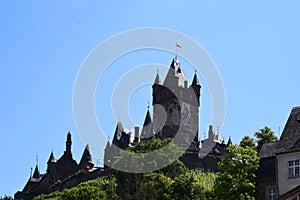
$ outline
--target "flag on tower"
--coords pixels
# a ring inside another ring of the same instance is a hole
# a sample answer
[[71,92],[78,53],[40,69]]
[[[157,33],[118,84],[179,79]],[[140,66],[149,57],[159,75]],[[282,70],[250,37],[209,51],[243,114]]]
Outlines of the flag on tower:
[[177,42],[176,44],[176,48],[181,48],[181,44],[180,46]]

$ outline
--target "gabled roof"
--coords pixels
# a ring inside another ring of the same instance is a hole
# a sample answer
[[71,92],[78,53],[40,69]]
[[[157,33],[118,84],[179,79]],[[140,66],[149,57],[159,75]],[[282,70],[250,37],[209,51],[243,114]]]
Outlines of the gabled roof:
[[291,112],[284,129],[279,140],[280,141],[275,142],[265,143],[262,147],[258,155],[259,155],[260,158],[266,158],[275,156],[275,154],[279,154],[297,150],[300,150],[300,107],[294,107]]
[[263,145],[258,155],[260,158],[264,158],[271,157],[275,156],[276,150],[278,143],[278,141],[274,142],[271,142],[263,144]]
[[166,77],[164,81],[164,85],[167,86],[175,85],[178,86],[185,87],[185,81],[187,81],[187,80],[183,71],[180,64],[179,60],[176,58],[174,58],[170,66]]
[[300,107],[294,107],[291,112],[281,136],[277,146],[277,153],[282,153],[282,152],[300,148]]

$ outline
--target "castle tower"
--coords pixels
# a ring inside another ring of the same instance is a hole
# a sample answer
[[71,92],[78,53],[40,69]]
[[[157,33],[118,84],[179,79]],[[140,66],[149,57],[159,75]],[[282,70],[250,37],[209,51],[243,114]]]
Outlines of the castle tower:
[[38,164],[37,163],[34,171],[34,172],[32,176],[32,178],[39,179],[40,179],[40,173],[38,168]]
[[159,78],[159,74],[157,74],[154,83],[152,87],[153,105],[153,118],[154,130],[158,137],[162,139],[165,138],[173,138],[177,133],[181,134],[183,138],[186,137],[195,137],[193,139],[195,144],[198,143],[199,116],[200,96],[200,87],[196,72],[191,85],[189,87],[186,77],[179,61],[177,58],[174,58],[170,66],[163,84],[161,84]]
[[94,165],[92,161],[92,157],[90,151],[88,143],[85,148],[80,161],[79,166],[82,169],[92,169]]
[[47,162],[47,173],[49,173],[49,172],[54,170],[55,162],[56,164],[56,159],[55,159],[53,151],[52,151],[49,158]]
[[72,143],[70,130],[67,135],[66,148],[65,153],[67,154],[71,154],[71,147]]
[[154,138],[154,132],[153,125],[150,114],[149,109],[150,108],[148,108],[144,122],[140,138],[141,141],[145,141],[150,140],[153,136]]
[[107,165],[111,164],[111,163],[112,159],[111,161],[113,155],[112,148],[109,140],[108,138],[106,146],[104,150],[104,169],[106,169],[111,168]]

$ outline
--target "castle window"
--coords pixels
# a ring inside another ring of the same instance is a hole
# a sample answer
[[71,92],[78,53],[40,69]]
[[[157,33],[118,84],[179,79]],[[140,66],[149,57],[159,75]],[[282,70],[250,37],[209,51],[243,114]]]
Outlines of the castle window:
[[300,160],[295,160],[293,161],[289,161],[288,164],[288,178],[295,178],[300,177]]
[[270,186],[266,188],[266,194],[267,192],[266,199],[269,200],[275,200],[276,198],[276,190],[274,186]]

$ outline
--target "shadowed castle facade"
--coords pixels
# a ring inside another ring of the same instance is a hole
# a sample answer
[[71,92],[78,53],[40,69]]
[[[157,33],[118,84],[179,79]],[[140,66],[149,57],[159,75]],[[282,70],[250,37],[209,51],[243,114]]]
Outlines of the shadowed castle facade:
[[143,126],[140,132],[140,127],[135,127],[130,131],[125,131],[121,122],[118,121],[111,144],[108,139],[104,152],[104,168],[100,167],[94,167],[88,145],[86,147],[78,164],[74,159],[71,150],[71,134],[67,133],[66,149],[61,157],[57,161],[52,151],[48,160],[46,173],[42,174],[40,173],[37,165],[22,191],[15,193],[15,199],[31,199],[31,197],[41,193],[47,193],[76,186],[80,182],[93,179],[110,174],[112,170],[109,166],[119,158],[120,154],[120,148],[124,150],[135,145],[141,141],[147,141],[154,137],[161,139],[170,138],[174,138],[174,142],[181,148],[186,150],[185,154],[180,158],[189,169],[193,169],[197,171],[218,171],[217,164],[223,155],[227,153],[227,148],[231,143],[231,139],[226,143],[221,139],[219,134],[215,134],[212,126],[209,126],[208,135],[206,139],[199,141],[199,122],[200,92],[201,88],[196,72],[193,78],[192,83],[189,85],[179,61],[176,56],[172,61],[168,70],[165,80],[161,82],[159,73],[157,72],[152,88],[153,119],[148,108]]
[[187,150],[181,159],[186,166],[190,169],[194,169],[198,171],[218,171],[217,163],[224,154],[227,153],[227,147],[231,142],[230,138],[227,143],[221,139],[219,135],[214,133],[212,126],[209,125],[208,138],[199,142],[199,124],[200,92],[201,88],[196,72],[190,86],[179,61],[175,56],[171,63],[163,83],[160,78],[159,72],[157,72],[152,88],[152,95],[153,117],[152,119],[148,108],[141,132],[139,127],[135,127],[130,131],[126,132],[121,122],[118,121],[113,138],[112,144],[108,140],[105,150],[104,163],[107,168],[118,159],[120,154],[119,149],[125,149],[136,144],[141,141],[146,141],[154,137],[161,139],[170,138],[174,138],[174,142],[181,148]]

